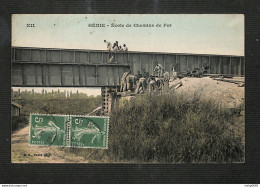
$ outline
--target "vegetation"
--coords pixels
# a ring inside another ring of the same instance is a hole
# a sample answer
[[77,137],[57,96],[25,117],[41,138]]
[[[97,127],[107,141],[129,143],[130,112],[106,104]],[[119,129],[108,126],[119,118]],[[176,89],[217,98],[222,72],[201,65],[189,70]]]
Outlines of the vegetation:
[[12,130],[17,130],[22,128],[28,125],[29,121],[28,117],[24,116],[13,116],[12,119]]
[[[245,143],[244,116],[220,105],[211,100],[197,98],[192,101],[188,101],[185,97],[173,95],[159,95],[149,96],[145,95],[139,96],[130,100],[122,99],[119,105],[110,116],[109,139],[109,149],[105,150],[96,149],[64,148],[56,148],[70,155],[72,154],[85,160],[91,163],[101,162],[128,163],[203,163],[216,162],[220,163],[225,162],[243,162],[245,153],[244,150]],[[17,102],[23,105],[23,114],[27,116],[30,112],[43,113],[80,114],[86,114],[101,104],[101,97],[88,97],[82,95],[82,99],[77,96],[69,98],[55,98],[51,94],[43,99],[29,98],[23,97],[22,100],[17,100]],[[244,111],[244,103],[239,107]]]
[[82,93],[71,94],[70,97],[65,97],[64,93],[57,92],[53,92],[44,94],[27,92],[22,92],[19,94],[16,92],[14,92],[15,97],[11,99],[22,106],[21,113],[21,117],[12,117],[12,130],[18,129],[26,125],[23,124],[28,124],[28,120],[30,113],[51,114],[72,114],[85,115],[93,111],[96,107],[101,106],[102,102],[101,96],[93,97],[95,96],[88,96]]
[[127,160],[139,163],[147,162],[158,163],[178,163],[217,162],[240,162],[244,161],[244,118],[233,113],[229,109],[221,107],[211,100],[204,100],[196,99],[189,103],[185,98],[177,96],[169,96],[163,95],[150,97],[143,95],[131,101],[124,100],[118,109],[111,115],[110,122],[110,136],[109,141],[110,145],[109,156],[116,161],[123,161]]
[[129,101],[126,99],[121,100],[119,107],[110,115],[109,140],[109,150],[68,148],[62,148],[63,150],[76,155],[82,157],[92,163],[104,162],[125,163],[210,163],[215,162],[219,163],[228,162],[244,162],[244,148],[245,144],[244,133],[244,117],[232,112],[230,109],[220,106],[211,100],[206,100],[196,99],[189,102],[184,97],[163,95],[159,96],[148,96],[144,95],[135,98]]

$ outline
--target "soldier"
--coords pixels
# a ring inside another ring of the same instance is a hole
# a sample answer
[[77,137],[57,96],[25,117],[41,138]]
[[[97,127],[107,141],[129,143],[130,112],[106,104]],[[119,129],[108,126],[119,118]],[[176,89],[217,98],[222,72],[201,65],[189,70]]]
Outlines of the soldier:
[[116,41],[113,45],[113,49],[114,51],[118,51],[119,47],[118,45],[118,41]]
[[127,49],[126,44],[123,44],[123,51],[128,51],[128,47]]
[[162,65],[157,62],[157,64],[154,69],[154,72],[157,72],[158,78],[161,78],[162,76],[162,72],[163,68]]
[[142,77],[142,73],[141,75],[140,71],[137,71],[137,76],[136,74],[137,80],[137,81]]
[[177,78],[177,72],[175,70],[174,65],[172,69],[173,75],[173,80],[176,80]]
[[131,72],[131,70],[130,70],[127,72],[123,73],[122,77],[121,78],[121,83],[120,92],[126,91],[126,85],[127,87],[126,82],[126,78]]
[[157,78],[159,77],[155,78],[156,83],[158,90],[161,90],[164,84],[164,79],[162,78]]
[[145,92],[147,85],[146,79],[143,77],[141,77],[138,82],[135,92],[137,94],[141,92]]
[[114,58],[114,56],[111,56],[108,61],[108,63],[112,63]]
[[128,91],[132,90],[134,86],[136,83],[137,77],[133,75],[129,74],[126,78],[126,82],[127,88]]
[[156,89],[155,88],[156,83],[155,79],[151,74],[150,76],[147,80],[148,87],[148,91],[150,92]]
[[164,82],[169,82],[170,78],[170,76],[169,72],[168,72],[163,69],[163,78]]
[[113,59],[113,57],[111,53],[112,47],[111,43],[108,41],[104,40],[104,41],[107,45],[107,49],[109,53],[108,52],[109,58],[108,63],[112,63]]
[[142,73],[141,78],[138,79],[138,81],[135,93],[139,93],[139,92],[142,87],[142,92],[146,92],[145,91],[147,87],[148,82],[147,81],[149,77],[149,73],[145,71],[147,70],[143,69],[143,75]]
[[147,72],[144,68],[143,71],[143,75],[142,76],[146,79],[150,78],[149,77],[149,72]]
[[169,84],[170,76],[169,72],[168,72],[164,70],[163,69],[164,74],[163,72],[163,90],[166,91],[169,89]]
[[110,53],[112,49],[112,46],[110,42],[105,40],[104,41],[107,45],[107,49]]

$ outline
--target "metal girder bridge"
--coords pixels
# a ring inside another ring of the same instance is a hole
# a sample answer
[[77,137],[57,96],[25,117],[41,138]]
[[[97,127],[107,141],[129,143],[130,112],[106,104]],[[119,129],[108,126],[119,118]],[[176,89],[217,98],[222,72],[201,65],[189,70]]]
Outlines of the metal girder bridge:
[[149,52],[112,52],[112,54],[116,63],[108,64],[109,55],[108,51],[94,50],[59,49],[39,48],[16,47],[12,47],[12,86],[27,87],[95,87],[118,86],[120,83],[120,78],[125,71],[131,70],[134,75],[141,73],[145,70],[151,75],[154,73],[153,70],[157,63],[160,63],[167,72],[172,73],[172,67],[174,67],[176,71],[181,72],[187,70],[191,70],[194,68],[201,68],[208,66],[211,74],[228,74],[236,76],[244,75],[245,71],[245,60],[243,56],[220,55],[190,54],[167,53]]
[[123,73],[131,69],[133,75],[147,71],[150,75],[154,74],[153,70],[157,63],[161,64],[165,70],[171,74],[173,66],[178,73],[193,68],[200,68],[208,66],[212,74],[228,74],[238,76],[244,75],[245,71],[244,67],[245,61],[243,56],[214,55],[192,54],[165,53],[149,52],[112,52],[115,62],[108,64],[109,55],[108,51],[65,49],[36,48],[20,47],[12,47],[12,86],[17,87],[101,87],[103,102],[102,106],[104,113],[109,114],[113,106],[117,103],[113,93],[116,92],[117,88],[120,84],[120,79]]
[[120,76],[131,68],[128,64],[109,64],[97,59],[91,61],[89,52],[87,53],[76,51],[51,49],[33,48],[12,48],[12,86],[23,87],[91,87],[114,86],[118,86],[120,83]]
[[95,87],[112,86],[116,86],[120,85],[120,78],[122,74],[130,69],[130,66],[124,65],[120,65],[112,64],[114,65],[102,64],[98,65],[82,64],[55,63],[29,62],[22,62],[24,63],[16,62],[12,62],[12,86],[21,87]]

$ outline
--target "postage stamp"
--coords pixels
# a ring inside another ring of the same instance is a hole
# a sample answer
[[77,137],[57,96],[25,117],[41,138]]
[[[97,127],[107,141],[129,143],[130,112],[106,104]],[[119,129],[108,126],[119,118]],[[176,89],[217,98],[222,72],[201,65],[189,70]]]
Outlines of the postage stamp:
[[69,116],[63,115],[57,115],[37,114],[31,114],[30,117],[30,129],[29,144],[33,145],[50,146],[66,146],[67,130],[67,124],[69,121]]
[[30,145],[47,146],[77,147],[86,148],[97,148],[108,149],[108,133],[109,119],[108,117],[88,116],[81,116],[61,115],[39,114],[30,114],[30,130],[29,143]]
[[72,116],[71,119],[71,135],[70,142],[72,147],[76,147],[95,148],[100,148],[107,149],[108,145],[108,130],[109,122],[108,117],[101,117],[91,116],[93,117],[87,116]]

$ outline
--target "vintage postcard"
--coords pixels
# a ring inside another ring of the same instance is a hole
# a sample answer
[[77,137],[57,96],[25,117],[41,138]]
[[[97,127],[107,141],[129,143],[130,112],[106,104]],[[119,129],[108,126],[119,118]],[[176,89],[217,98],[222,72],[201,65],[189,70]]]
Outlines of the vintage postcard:
[[245,99],[244,15],[238,14],[112,14],[12,14],[12,25],[12,130],[11,159],[13,163],[112,163],[167,164],[204,163],[245,163]]

